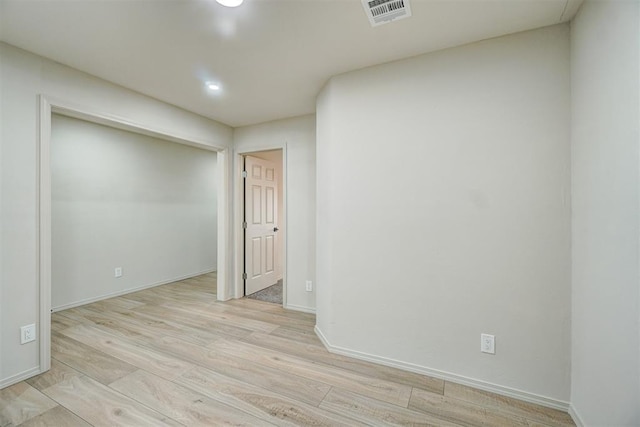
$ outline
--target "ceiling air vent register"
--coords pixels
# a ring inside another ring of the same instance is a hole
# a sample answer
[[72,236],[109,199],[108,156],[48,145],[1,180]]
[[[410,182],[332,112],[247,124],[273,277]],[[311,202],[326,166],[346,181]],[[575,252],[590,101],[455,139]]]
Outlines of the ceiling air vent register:
[[372,26],[377,26],[388,23],[394,20],[399,19],[406,18],[411,16],[411,11],[409,3],[409,0],[361,0],[366,13]]

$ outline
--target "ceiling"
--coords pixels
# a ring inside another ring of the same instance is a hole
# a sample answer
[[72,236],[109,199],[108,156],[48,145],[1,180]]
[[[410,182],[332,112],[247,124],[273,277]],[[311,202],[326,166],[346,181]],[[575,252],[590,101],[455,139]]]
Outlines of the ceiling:
[[[0,40],[190,111],[235,127],[315,112],[316,95],[331,76],[373,65],[493,37],[568,21],[573,17],[582,0],[409,0],[413,16],[376,27],[370,25],[360,0],[247,0],[238,8],[226,8],[211,0],[0,0]],[[221,89],[217,93],[205,88],[205,81],[220,82]]]

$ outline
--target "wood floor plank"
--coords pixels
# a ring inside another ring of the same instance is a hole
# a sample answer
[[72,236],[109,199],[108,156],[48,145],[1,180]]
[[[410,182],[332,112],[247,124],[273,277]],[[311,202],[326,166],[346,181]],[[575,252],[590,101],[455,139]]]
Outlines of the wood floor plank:
[[[298,318],[303,319],[310,321],[315,324],[316,320],[316,315],[312,313],[305,312],[291,309],[284,308],[282,304],[277,304],[265,302],[266,307],[263,308],[269,311],[273,311],[277,313],[284,313],[294,315]],[[227,301],[225,302],[241,301],[245,301],[249,299],[245,297],[240,299]]]
[[165,301],[166,301],[166,297],[162,295],[157,295],[154,293],[148,291],[150,290],[145,290],[143,291],[139,291],[131,293],[126,295],[126,299],[128,300],[142,303],[144,305],[158,305]]
[[166,335],[172,335],[200,345],[205,345],[212,342],[221,337],[234,337],[245,336],[251,333],[252,331],[230,326],[208,328],[204,327],[194,327],[178,322],[155,316],[140,313],[133,311],[125,312],[110,311],[98,312],[87,306],[85,317],[95,325],[115,335],[127,338],[132,336],[139,340],[151,339]]
[[153,294],[166,297],[169,301],[177,301],[187,303],[200,304],[200,305],[213,303],[217,301],[216,295],[208,292],[203,292],[199,290],[195,290],[192,288],[188,291],[187,286],[181,286],[177,284],[169,284],[171,285],[160,286],[153,289]]
[[82,375],[82,373],[70,367],[54,358],[51,359],[51,367],[48,371],[44,373],[26,380],[27,383],[38,390],[42,391],[46,388],[73,377],[77,377]]
[[283,375],[282,371],[258,364],[250,363],[244,359],[236,357],[207,348],[198,346],[170,337],[164,337],[154,342],[154,348],[225,375],[225,376],[274,391],[286,396],[317,406],[331,387],[323,383],[294,375]]
[[107,354],[61,333],[52,333],[51,351],[54,358],[72,368],[106,385],[136,370],[136,367],[122,360]]
[[94,308],[94,304],[77,307],[65,311],[65,315],[78,321],[78,324],[103,325],[118,331],[118,335],[128,337],[137,337],[139,334],[133,331],[121,322],[114,321],[109,317],[105,317],[101,315],[102,311],[101,309]]
[[145,325],[150,321],[161,322],[164,328],[168,326],[175,330],[182,331],[182,335],[186,335],[185,331],[190,334],[195,334],[201,336],[206,339],[207,333],[214,337],[224,336],[233,337],[244,337],[255,331],[230,322],[224,323],[210,320],[205,317],[199,315],[200,313],[196,310],[191,311],[187,314],[175,313],[164,308],[154,310],[149,309],[143,312],[136,311],[126,314],[140,321],[144,321],[148,319]]
[[270,311],[274,309],[274,307],[282,309],[282,305],[258,300],[254,300],[249,302],[246,301],[250,298],[240,298],[238,299],[233,299],[223,302],[227,305],[230,305],[238,307],[247,308],[254,310],[265,311]]
[[[70,315],[83,319],[83,323],[96,325],[108,330],[119,336],[138,339],[144,332],[132,327],[135,323],[128,321],[130,317],[125,314],[120,313],[117,309],[101,308],[93,304],[75,308],[70,310]],[[127,314],[131,311],[125,311]],[[123,322],[124,319],[128,320]]]
[[321,366],[312,362],[280,352],[240,342],[234,342],[222,339],[213,343],[209,347],[252,362],[271,367],[303,377],[318,381],[391,403],[406,407],[411,394],[411,387],[400,384],[373,378],[350,371],[325,365]]
[[221,305],[228,306],[232,306],[239,309],[244,309],[275,314],[296,321],[300,321],[315,324],[316,319],[314,314],[307,313],[299,311],[284,309],[282,305],[258,300],[254,300],[249,298],[241,298],[239,299],[234,299],[221,303]]
[[450,422],[422,412],[411,410],[336,388],[332,388],[319,407],[348,416],[370,425],[377,425],[381,424],[390,425],[448,427],[458,427],[461,425]]
[[398,369],[375,364],[340,355],[329,353],[324,347],[320,347],[256,332],[240,340],[248,343],[262,347],[284,352],[288,354],[355,372],[377,379],[415,386],[439,394],[443,394],[444,386],[443,380]]
[[86,376],[69,379],[44,390],[44,393],[95,427],[108,426],[179,426],[177,422],[109,388]]
[[272,311],[254,310],[244,307],[239,307],[224,302],[208,307],[208,310],[227,314],[240,315],[244,318],[252,319],[282,326],[286,325],[290,327],[306,330],[312,330],[315,326],[315,320],[303,318],[296,312],[288,312],[282,311],[277,313]]
[[117,337],[101,330],[99,328],[87,325],[79,325],[63,331],[64,335],[74,339],[114,357],[126,362],[136,367],[144,369],[170,380],[175,378],[187,370],[194,366],[190,363],[140,345],[125,339]]
[[423,412],[448,421],[470,427],[487,426],[529,426],[524,418],[512,415],[490,408],[485,407],[445,396],[414,388],[411,397],[408,408]]
[[51,331],[59,331],[75,325],[81,323],[77,320],[72,319],[66,316],[62,313],[58,312],[59,313],[51,313]]
[[38,390],[24,382],[21,382],[0,390],[0,425],[7,426],[18,425],[51,409],[59,405],[57,403]]
[[[216,322],[222,324],[240,327],[253,331],[271,332],[278,327],[278,325],[257,320],[242,317],[237,315],[207,310],[195,310],[190,307],[186,308],[170,301],[160,306],[144,306],[136,309],[136,312],[145,313],[157,316],[166,316],[168,312],[172,312],[172,319],[187,323],[198,322],[199,326],[203,326],[209,322]],[[194,320],[194,314],[199,315]]]
[[194,426],[212,426],[221,425],[250,426],[271,424],[265,420],[261,420],[247,413],[208,397],[203,394],[183,386],[176,384],[144,371],[139,370],[111,384],[110,387],[158,412],[163,414],[185,425]]
[[198,276],[193,278],[185,279],[175,283],[183,284],[187,284],[193,286],[197,286],[200,290],[204,291],[208,291],[215,294],[217,290],[217,280],[216,276],[207,277],[206,274],[202,276]]
[[537,421],[531,420],[527,420],[527,423],[529,427],[553,427],[547,424],[541,423]]
[[115,297],[95,302],[89,305],[95,308],[103,310],[112,310],[117,307],[124,310],[130,310],[135,308],[143,304],[143,303],[125,298],[119,297]]
[[205,368],[197,367],[181,376],[176,381],[213,398],[252,414],[258,417],[268,419],[279,425],[324,426],[351,426],[360,424],[351,419],[281,395],[260,387],[255,386],[239,381]]
[[160,313],[154,314],[144,312],[132,311],[126,313],[112,312],[101,313],[105,316],[108,316],[136,332],[144,336],[172,335],[197,344],[205,345],[210,342],[214,341],[220,337],[244,337],[254,331],[233,325],[212,324],[210,322],[182,319],[163,309],[164,313],[164,317]]
[[270,335],[279,337],[303,343],[318,346],[324,348],[324,346],[317,336],[314,332],[303,331],[285,326],[281,326],[271,332],[270,331]]
[[21,427],[91,427],[91,425],[67,409],[61,406],[56,406],[56,407],[47,411],[42,414],[30,419],[24,423],[21,424]]
[[450,397],[502,411],[550,426],[559,427],[565,427],[574,425],[573,421],[568,413],[553,409],[540,406],[512,398],[454,383],[446,382],[444,395]]
[[157,291],[158,295],[166,297],[169,300],[175,302],[180,302],[188,304],[196,304],[202,306],[208,305],[216,302],[216,295],[205,292],[192,291],[186,292],[183,288],[182,290],[176,289],[165,288]]

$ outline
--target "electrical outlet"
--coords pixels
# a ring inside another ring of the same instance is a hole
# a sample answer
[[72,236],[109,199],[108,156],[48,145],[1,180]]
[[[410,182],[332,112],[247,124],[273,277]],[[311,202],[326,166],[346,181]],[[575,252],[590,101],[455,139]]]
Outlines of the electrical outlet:
[[491,354],[495,354],[495,336],[493,335],[485,334],[481,334],[481,352]]
[[115,269],[114,276],[117,278],[122,277],[123,273],[122,271],[122,267],[116,267]]
[[31,325],[22,326],[20,329],[21,337],[21,344],[24,344],[30,342],[35,341],[36,337],[36,329],[35,324],[31,324]]
[[307,292],[311,292],[313,289],[312,281],[311,280],[307,280],[306,283],[306,290]]

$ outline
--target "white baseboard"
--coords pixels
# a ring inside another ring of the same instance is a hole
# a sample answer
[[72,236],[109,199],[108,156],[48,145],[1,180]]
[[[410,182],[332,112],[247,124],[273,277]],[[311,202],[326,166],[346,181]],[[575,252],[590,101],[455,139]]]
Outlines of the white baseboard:
[[73,302],[52,308],[52,312],[56,312],[80,306],[115,297],[120,296],[139,291],[187,279],[201,275],[211,273],[217,271],[213,269],[174,278],[171,279],[127,289],[95,297]]
[[375,363],[441,379],[463,385],[532,403],[567,412],[569,411],[569,403],[567,402],[495,384],[480,380],[463,376],[448,372],[388,358],[331,345],[317,325],[314,329],[318,337],[329,352],[343,355]]
[[0,389],[7,387],[22,381],[28,379],[41,373],[40,367],[35,367],[12,376],[5,379],[0,380]]
[[313,314],[317,314],[315,308],[305,307],[296,305],[288,304],[283,308],[287,309],[302,312]]
[[578,413],[573,405],[574,404],[570,404],[568,412],[569,412],[569,414],[573,420],[577,427],[585,427],[586,425]]

